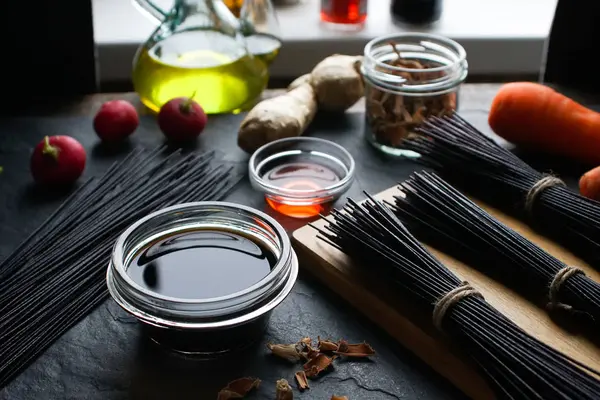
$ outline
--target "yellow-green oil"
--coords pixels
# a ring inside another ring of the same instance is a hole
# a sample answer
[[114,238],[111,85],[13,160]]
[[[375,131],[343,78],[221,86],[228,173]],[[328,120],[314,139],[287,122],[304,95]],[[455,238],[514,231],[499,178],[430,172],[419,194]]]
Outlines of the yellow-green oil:
[[270,65],[278,55],[281,47],[281,41],[275,36],[267,34],[258,33],[253,35],[252,35],[245,38],[248,51],[268,65]]
[[235,39],[214,31],[189,31],[174,34],[153,44],[151,42],[141,47],[134,61],[133,84],[143,103],[152,110],[158,111],[163,104],[176,97],[189,97],[193,95],[193,99],[201,105],[207,114],[238,112],[254,104],[267,85],[268,77],[267,64],[259,57],[254,57],[247,52],[246,48]]

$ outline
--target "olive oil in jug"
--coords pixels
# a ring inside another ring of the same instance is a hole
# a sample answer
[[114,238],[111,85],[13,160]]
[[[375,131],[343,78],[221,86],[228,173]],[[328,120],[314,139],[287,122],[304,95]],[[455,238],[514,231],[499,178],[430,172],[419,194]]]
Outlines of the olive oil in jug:
[[[145,44],[141,46],[134,60],[133,77],[133,84],[143,103],[154,111],[158,111],[163,104],[175,97],[192,96],[208,114],[238,112],[254,103],[267,85],[268,77],[267,65],[258,57],[254,57],[248,50],[244,39],[238,30],[237,21],[220,0],[176,0],[174,11],[165,14],[165,19]],[[136,1],[146,4],[145,0]]]

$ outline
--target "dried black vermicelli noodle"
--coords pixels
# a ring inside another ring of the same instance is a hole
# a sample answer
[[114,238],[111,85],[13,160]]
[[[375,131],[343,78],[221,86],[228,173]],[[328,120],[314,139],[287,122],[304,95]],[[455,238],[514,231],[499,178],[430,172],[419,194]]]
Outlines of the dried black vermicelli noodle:
[[214,152],[182,154],[180,149],[164,156],[165,146],[150,151],[136,148],[124,160],[114,163],[102,177],[90,179],[77,190],[43,223],[0,264],[0,389],[4,386],[69,329],[108,297],[105,281],[106,268],[116,238],[127,226],[151,212],[167,206],[191,201],[218,200],[224,197],[241,178],[229,167],[215,163]]
[[559,242],[583,258],[596,268],[600,269],[600,203],[577,194],[564,186],[558,178],[546,175],[534,169],[507,149],[496,143],[455,113],[453,116],[429,118],[418,130],[424,136],[413,136],[402,143],[405,148],[422,154],[418,161],[427,166],[434,168],[446,179],[477,197],[516,216]]
[[592,318],[579,318],[575,321],[587,322],[597,328],[600,321],[600,284],[586,276],[584,272],[575,266],[569,266],[557,259],[517,232],[503,224],[434,173],[423,172],[414,174],[400,185],[401,192],[396,196],[391,208],[408,229],[421,241],[427,242],[453,256],[474,266],[519,292],[523,295],[548,307],[549,311],[564,310]]
[[463,282],[423,247],[384,204],[371,198],[362,204],[349,200],[343,211],[334,211],[323,229],[316,228],[319,232],[318,237],[371,269],[376,269],[394,289],[411,297],[415,308],[434,317],[434,324],[472,358],[482,374],[501,397],[516,399],[597,399],[600,392],[600,383],[595,372],[530,336],[489,304],[468,283]]

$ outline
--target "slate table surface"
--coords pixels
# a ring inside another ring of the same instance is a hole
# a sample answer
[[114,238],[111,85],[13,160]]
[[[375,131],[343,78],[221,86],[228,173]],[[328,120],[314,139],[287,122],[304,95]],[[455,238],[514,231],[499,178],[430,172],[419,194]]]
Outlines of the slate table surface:
[[[302,271],[292,294],[274,311],[263,340],[242,353],[219,360],[205,361],[186,359],[169,353],[149,342],[134,319],[124,312],[110,299],[71,329],[30,366],[0,392],[0,400],[59,399],[91,399],[193,400],[215,399],[217,391],[231,380],[244,376],[256,376],[263,380],[260,390],[249,399],[274,399],[276,379],[285,378],[295,387],[292,374],[300,367],[267,355],[266,342],[291,343],[305,336],[369,342],[379,354],[371,361],[337,363],[333,371],[310,385],[311,389],[303,393],[295,392],[296,399],[330,399],[331,395],[346,395],[351,399],[463,399],[464,395],[339,298]],[[42,191],[33,184],[29,171],[29,156],[36,143],[46,135],[67,134],[79,139],[89,153],[85,177],[99,175],[134,146],[154,147],[164,141],[152,115],[142,115],[140,126],[128,145],[118,150],[103,148],[92,130],[92,118],[99,105],[108,98],[123,97],[136,101],[133,94],[113,95],[94,95],[69,106],[40,109],[25,116],[14,116],[0,119],[0,164],[5,170],[0,176],[0,260],[4,258],[63,201],[67,194]],[[363,119],[360,103],[353,111],[342,116],[319,114],[306,134],[332,140],[348,149],[356,160],[357,168],[356,181],[338,205],[342,205],[345,197],[363,199],[363,191],[377,193],[404,179],[420,167],[408,161],[385,157],[367,144],[363,137]],[[198,149],[214,149],[222,162],[232,164],[242,174],[246,173],[248,156],[236,146],[237,128],[244,115],[212,116],[207,129],[198,140]],[[488,133],[487,110],[498,84],[465,85],[461,95],[461,114],[478,127]],[[265,211],[279,220],[290,233],[307,222],[277,215],[267,207],[261,194],[253,190],[246,175],[225,200],[243,204]]]

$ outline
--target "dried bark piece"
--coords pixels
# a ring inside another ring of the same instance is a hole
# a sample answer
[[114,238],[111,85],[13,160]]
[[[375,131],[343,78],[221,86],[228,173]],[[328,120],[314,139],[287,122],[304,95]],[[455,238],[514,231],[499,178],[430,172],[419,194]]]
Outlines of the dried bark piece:
[[405,121],[409,124],[413,122],[413,120],[412,116],[408,111],[406,108],[401,108],[401,115]]
[[298,343],[299,348],[300,346],[300,353],[301,357],[305,360],[310,360],[316,357],[319,353],[318,349],[313,348],[312,345],[312,339],[308,337],[304,337],[306,338],[302,338]]
[[405,124],[401,122],[396,123],[386,123],[378,128],[379,138],[393,146],[399,146],[402,142],[409,134]]
[[367,99],[366,106],[367,112],[371,117],[372,118],[379,119],[383,119],[385,118],[387,114],[385,109],[382,104],[378,101],[369,99]]
[[426,107],[424,106],[420,106],[415,112],[412,117],[414,123],[420,124],[425,120],[425,116],[424,115],[426,111]]
[[326,370],[330,368],[335,357],[331,358],[321,353],[316,356],[303,365],[303,368],[307,377],[312,378],[316,377]]
[[298,385],[299,390],[302,391],[306,390],[306,389],[310,388],[306,374],[304,371],[299,371],[295,373],[295,378]]
[[403,59],[399,57],[394,63],[395,66],[398,66],[406,68],[417,69],[426,69],[426,68],[423,64],[416,60]]
[[444,97],[444,101],[443,105],[445,110],[452,110],[456,109],[456,93],[450,93],[450,94]]
[[397,48],[397,44],[393,41],[390,41],[389,44],[392,48],[392,49],[396,54],[398,60],[402,59],[401,55]]
[[315,358],[320,354],[319,350],[314,348],[310,347],[307,352],[306,354],[306,358],[310,360],[311,360]]
[[257,378],[249,377],[245,377],[229,382],[226,387],[219,391],[217,400],[222,400],[237,399],[244,398],[246,394],[247,394],[254,389],[259,387],[261,380]]
[[401,117],[399,116],[404,116],[406,112],[406,109],[404,103],[404,98],[400,96],[396,96],[394,100],[394,104],[393,106],[392,113],[396,116]]
[[308,345],[304,345],[304,349],[300,352],[301,355],[304,360],[311,360],[315,358],[320,354],[319,350],[312,347]]
[[300,344],[301,343],[305,345],[311,346],[312,344],[312,339],[309,337],[304,337],[300,340]]
[[267,348],[275,355],[281,358],[287,359],[288,361],[295,362],[301,360],[303,357],[301,353],[301,348],[299,348],[298,344],[276,344],[268,343]]
[[341,340],[339,346],[338,350],[333,353],[338,355],[342,355],[348,357],[368,357],[374,355],[375,353],[374,349],[367,343],[365,342],[357,344],[348,344],[347,341]]
[[276,400],[293,400],[293,391],[287,380],[283,379],[281,379],[276,381]]
[[333,395],[331,398],[331,400],[348,400],[350,399],[346,396],[337,396]]
[[339,344],[330,340],[322,340],[318,337],[318,346],[317,346],[320,352],[330,352],[337,351],[339,347]]

